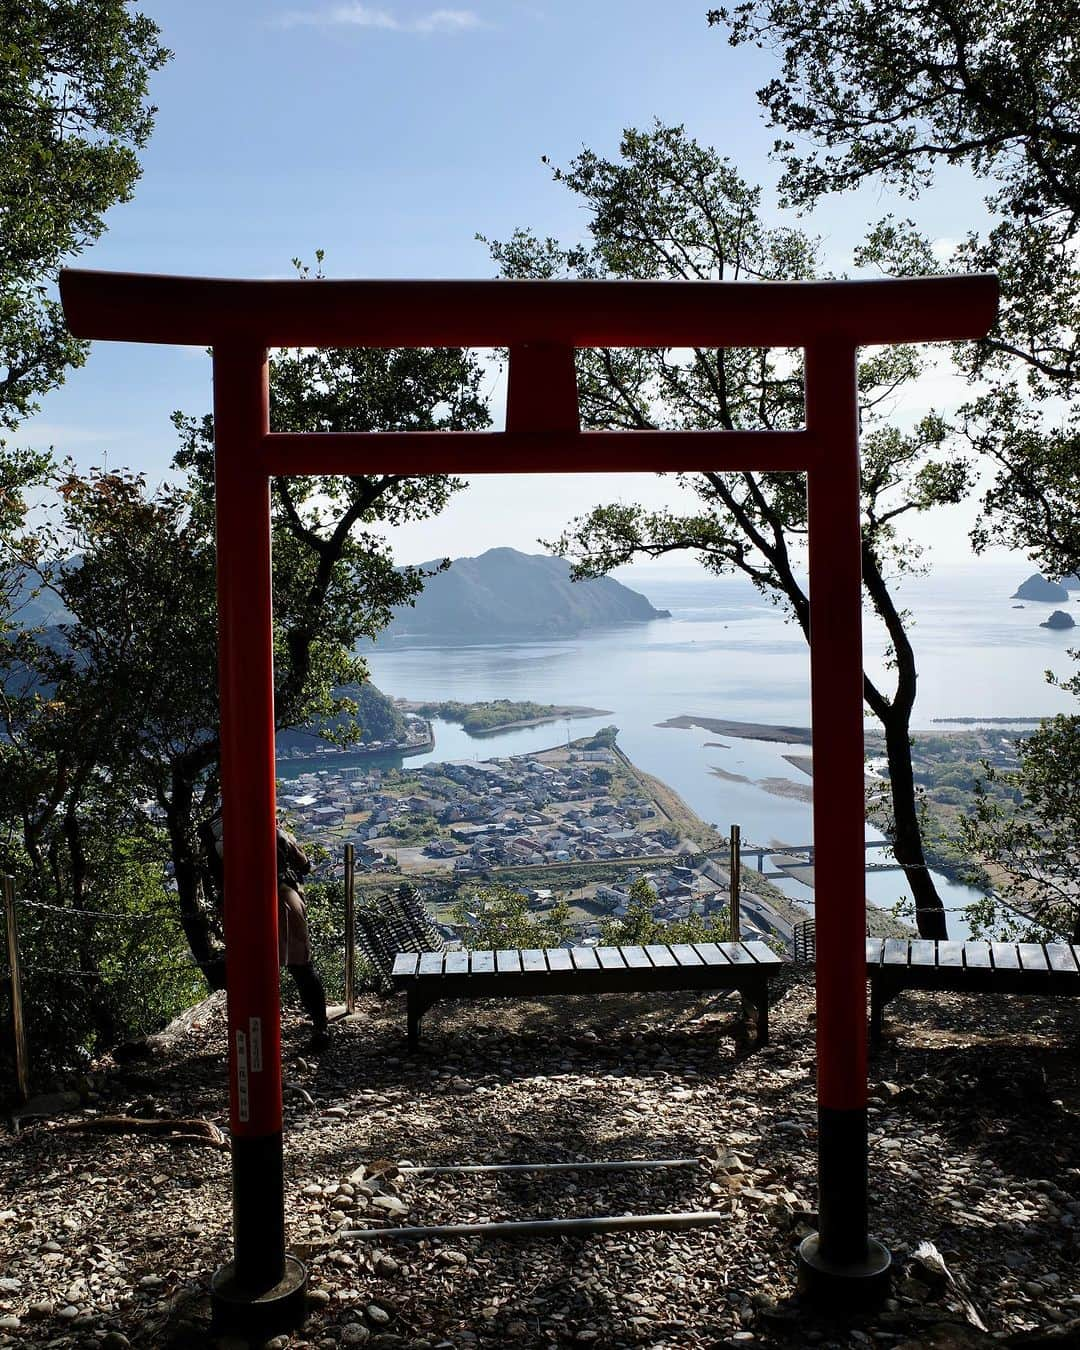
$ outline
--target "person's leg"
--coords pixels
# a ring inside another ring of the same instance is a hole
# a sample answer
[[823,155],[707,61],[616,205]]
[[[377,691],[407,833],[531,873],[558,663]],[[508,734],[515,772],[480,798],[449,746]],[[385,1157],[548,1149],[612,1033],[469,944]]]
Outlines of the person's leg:
[[313,1029],[313,1041],[324,1045],[327,1038],[327,1012],[324,985],[319,975],[311,963],[305,964],[290,964],[287,968],[295,983],[304,1009],[312,1021]]

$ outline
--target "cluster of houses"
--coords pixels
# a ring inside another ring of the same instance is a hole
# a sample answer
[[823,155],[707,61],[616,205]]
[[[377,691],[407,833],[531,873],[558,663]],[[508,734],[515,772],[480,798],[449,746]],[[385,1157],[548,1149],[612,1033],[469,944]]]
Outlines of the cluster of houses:
[[572,750],[548,758],[551,752],[491,760],[426,763],[401,775],[365,767],[321,769],[292,780],[279,797],[301,839],[331,835],[335,847],[352,842],[358,865],[372,871],[387,865],[385,850],[396,846],[395,834],[411,840],[429,860],[441,859],[459,875],[491,868],[668,856],[680,843],[678,835],[664,828],[650,799],[633,793],[611,794],[617,759],[610,749]]
[[722,871],[710,860],[706,859],[703,866],[691,866],[688,858],[685,864],[673,863],[657,869],[631,868],[626,874],[625,880],[612,884],[600,884],[595,889],[592,902],[615,918],[625,917],[631,905],[630,889],[636,880],[643,877],[658,897],[651,910],[652,916],[665,923],[688,919],[691,913],[708,916],[717,913],[726,913],[729,903],[729,882],[727,873]]
[[[612,786],[626,788],[611,750],[569,751],[482,761],[428,763],[401,773],[372,767],[322,768],[290,781],[278,795],[301,842],[317,841],[329,847],[329,857],[315,870],[317,879],[342,874],[342,843],[353,843],[357,868],[369,871],[401,871],[394,826],[406,826],[416,870],[432,870],[430,859],[444,859],[438,871],[458,882],[492,867],[629,860],[622,880],[589,887],[593,909],[617,918],[627,915],[633,881],[643,877],[657,894],[652,916],[666,923],[727,910],[730,878],[713,859],[687,856],[694,850],[657,819],[656,807],[648,798],[625,791],[613,796]],[[551,890],[528,890],[529,899],[541,908],[552,901]],[[575,940],[589,940],[600,933],[600,918],[582,928]],[[447,927],[447,938],[460,936]]]
[[647,797],[625,793],[616,799],[610,790],[615,755],[602,750],[575,751],[555,762],[535,755],[479,762],[465,761],[423,766],[418,772],[427,793],[440,795],[426,807],[449,835],[430,841],[425,850],[429,856],[453,857],[455,873],[481,872],[493,866],[527,866],[665,855],[678,845],[678,836],[657,826],[656,809]]

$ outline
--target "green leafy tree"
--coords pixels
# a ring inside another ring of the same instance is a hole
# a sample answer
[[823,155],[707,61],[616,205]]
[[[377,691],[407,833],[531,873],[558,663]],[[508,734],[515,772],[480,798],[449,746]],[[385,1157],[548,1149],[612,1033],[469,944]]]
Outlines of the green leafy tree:
[[[968,851],[993,863],[995,888],[972,911],[972,919],[981,927],[994,931],[1005,930],[1034,940],[1063,939],[1080,945],[1080,735],[1077,730],[1080,718],[1062,715],[1047,720],[1031,735],[1018,742],[1020,767],[1012,772],[988,766],[986,782],[979,785],[972,814],[961,823],[961,838]],[[1019,810],[1002,801],[1002,789],[1018,793],[1022,802]],[[1080,696],[1080,676],[1068,684]]]
[[[7,807],[32,870],[53,866],[36,841],[50,830],[61,832],[54,852],[56,889],[77,894],[78,850],[62,833],[63,820],[83,823],[90,784],[110,793],[135,830],[163,836],[181,925],[193,956],[214,983],[220,980],[220,922],[204,886],[198,827],[218,805],[219,780],[212,421],[177,416],[179,482],[150,491],[142,476],[121,471],[78,474],[69,466],[52,474],[59,504],[53,523],[38,531],[32,553],[22,532],[23,559],[61,598],[69,616],[47,640],[25,631],[13,635],[6,656],[10,671],[27,673],[20,689],[9,679],[9,735],[38,776],[10,777],[11,790],[24,796]],[[325,734],[347,745],[361,734],[347,689],[367,678],[356,644],[382,630],[395,607],[410,603],[424,583],[420,568],[397,568],[381,531],[388,525],[437,513],[460,484],[451,478],[359,475],[348,479],[276,479],[272,494],[275,606],[276,717],[279,728],[325,723]],[[394,353],[349,351],[320,353],[316,371],[307,352],[278,353],[271,366],[275,425],[293,430],[352,428],[360,418],[376,426],[479,428],[489,419],[479,392],[480,369],[465,352],[408,353],[415,379],[399,384],[386,371]],[[319,382],[317,415],[297,369]]]
[[724,942],[730,940],[730,926],[727,918],[719,915],[708,917],[692,913],[685,919],[666,922],[655,917],[653,912],[658,902],[658,893],[645,878],[639,878],[630,887],[627,911],[624,916],[607,918],[601,922],[601,941],[606,945],[646,945],[660,943]]
[[[760,217],[760,190],[745,183],[730,163],[677,128],[657,125],[647,132],[625,131],[619,160],[611,161],[586,150],[555,175],[589,210],[589,242],[568,247],[523,230],[489,247],[505,276],[805,280],[818,274],[817,241],[796,229],[767,227]],[[884,728],[890,770],[891,834],[896,857],[904,866],[924,936],[945,936],[944,911],[926,864],[910,755],[910,723],[917,685],[916,661],[905,614],[893,597],[893,580],[920,567],[920,550],[903,532],[904,519],[962,499],[969,487],[970,465],[947,444],[948,427],[932,412],[906,431],[888,421],[888,412],[926,366],[918,348],[896,347],[865,355],[859,365],[862,448],[862,574],[870,609],[886,630],[891,662],[890,684],[864,673],[865,703]],[[811,603],[804,579],[807,526],[805,481],[798,473],[709,472],[682,477],[698,499],[697,508],[683,514],[618,503],[602,506],[575,522],[554,547],[574,560],[576,576],[597,576],[636,558],[690,549],[711,573],[741,573],[786,610],[809,639]],[[594,428],[788,430],[802,426],[804,413],[800,352],[746,349],[722,350],[621,349],[579,352],[579,396],[583,425]]]
[[148,79],[171,55],[159,42],[159,27],[122,0],[9,0],[0,7],[0,254],[0,427],[11,429],[35,410],[37,397],[62,382],[66,368],[82,364],[88,346],[71,338],[50,287],[63,260],[79,253],[102,234],[107,209],[130,198],[140,173],[137,154],[150,137],[156,109],[148,103]]
[[957,347],[957,362],[972,378],[993,387],[972,401],[968,426],[972,440],[998,470],[975,541],[981,546],[995,538],[1031,553],[1050,573],[1069,573],[1080,563],[1080,433],[1075,396],[1080,370],[1077,347],[1080,313],[1080,271],[1075,244],[1080,223],[1080,70],[1076,58],[1077,7],[1026,0],[1006,6],[992,0],[934,0],[915,6],[878,0],[749,0],[709,12],[709,22],[727,26],[731,44],[762,46],[777,53],[781,72],[757,92],[771,124],[790,134],[774,146],[786,165],[781,187],[791,203],[811,208],[823,195],[883,181],[915,199],[944,167],[961,167],[983,184],[991,225],[986,232],[969,231],[947,260],[939,259],[910,223],[884,222],[866,259],[898,272],[993,270],[999,275],[1002,300],[997,324],[985,342]]
[[455,924],[460,926],[465,946],[475,950],[489,950],[557,947],[568,941],[573,931],[568,904],[561,896],[545,911],[530,910],[527,896],[510,887],[496,885],[473,889],[461,895],[453,912]]

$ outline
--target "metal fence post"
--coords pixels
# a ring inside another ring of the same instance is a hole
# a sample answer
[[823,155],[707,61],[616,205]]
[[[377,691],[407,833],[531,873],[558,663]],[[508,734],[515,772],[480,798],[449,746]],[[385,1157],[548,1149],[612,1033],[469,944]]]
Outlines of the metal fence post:
[[345,898],[344,931],[345,948],[344,963],[344,995],[346,1014],[353,1014],[355,1007],[355,852],[353,844],[345,844],[344,877],[344,892]]
[[741,941],[740,891],[741,869],[741,827],[737,824],[730,826],[729,859],[730,893],[730,916],[729,921],[730,931],[729,940],[734,942]]
[[21,987],[21,974],[15,906],[14,877],[6,873],[2,878],[11,995],[17,1090],[19,1101],[24,1104],[29,1098],[29,1055]]

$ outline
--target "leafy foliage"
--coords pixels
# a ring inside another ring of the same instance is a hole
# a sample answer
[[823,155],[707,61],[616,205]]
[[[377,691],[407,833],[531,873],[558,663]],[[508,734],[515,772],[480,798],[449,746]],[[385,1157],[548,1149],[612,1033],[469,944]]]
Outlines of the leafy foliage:
[[309,747],[314,739],[323,739],[339,745],[404,739],[407,731],[406,721],[392,700],[368,681],[340,686],[333,691],[333,698],[339,710],[330,717],[306,728],[278,732],[278,747]]
[[49,286],[63,260],[81,251],[103,233],[105,211],[130,198],[139,175],[137,153],[148,141],[156,110],[147,101],[149,76],[171,56],[160,44],[158,26],[120,0],[22,0],[3,5],[3,45],[0,63],[0,335],[0,427],[11,429],[36,409],[36,397],[62,382],[66,368],[82,364],[88,346],[71,338]]
[[965,164],[977,177],[997,182],[993,206],[1005,215],[1030,218],[1058,210],[1080,211],[1077,178],[1080,149],[1076,112],[1075,11],[1068,5],[1049,7],[1027,0],[1005,6],[996,0],[930,0],[917,6],[881,0],[750,0],[708,12],[709,23],[728,25],[730,44],[764,46],[779,54],[783,72],[757,92],[771,122],[799,137],[801,144],[780,140],[775,147],[788,161],[783,185],[791,201],[808,206],[825,193],[850,189],[867,178],[894,185],[913,197],[928,184],[936,163]]
[[448,721],[460,723],[467,733],[474,734],[487,732],[514,722],[550,717],[557,713],[557,708],[553,705],[540,704],[529,700],[498,699],[473,703],[464,703],[452,700],[426,703],[419,708],[420,715],[428,717],[438,717]]
[[710,12],[710,22],[727,24],[732,45],[762,45],[778,53],[783,71],[757,92],[771,122],[797,137],[775,142],[786,168],[782,186],[791,202],[810,207],[823,195],[867,183],[892,183],[913,199],[932,182],[939,166],[962,166],[984,185],[992,226],[984,235],[971,231],[944,261],[911,223],[886,219],[872,236],[863,260],[900,275],[945,271],[996,271],[1002,301],[997,324],[986,341],[956,348],[956,361],[982,388],[968,409],[968,430],[973,446],[997,465],[997,477],[984,502],[986,516],[974,538],[979,548],[996,539],[1029,552],[1048,573],[1071,573],[1080,561],[1080,521],[1075,484],[1080,474],[1080,427],[1074,398],[1080,373],[1077,349],[1080,314],[1080,274],[1075,243],[1080,223],[1080,76],[1075,55],[1076,6],[1049,6],[1030,0],[1006,6],[995,0],[931,0],[917,6],[874,0],[750,1]]
[[615,749],[619,732],[618,727],[612,724],[601,728],[582,743],[582,748],[588,750]]
[[[0,457],[0,515],[5,609],[0,644],[5,739],[0,742],[0,807],[7,837],[5,865],[23,875],[27,893],[71,908],[109,908],[108,841],[135,838],[169,872],[168,901],[193,957],[212,982],[220,980],[221,921],[203,883],[198,828],[218,802],[218,724],[212,421],[175,416],[181,439],[174,482],[151,490],[142,476],[119,469],[84,472],[4,450]],[[275,481],[272,499],[275,607],[275,710],[279,728],[328,723],[328,734],[347,743],[356,733],[350,688],[366,681],[366,667],[354,650],[423,588],[423,570],[396,567],[382,531],[387,525],[439,512],[459,483],[436,475],[413,480],[386,475]],[[417,376],[393,408],[382,400],[370,419],[399,426],[483,426],[487,410],[461,390],[477,387],[478,368],[465,352],[412,355]],[[342,426],[355,416],[365,390],[355,353],[321,353],[322,364],[312,373],[306,353],[284,353],[273,362],[272,385],[279,423],[303,425],[309,401],[299,370],[325,382],[318,392],[319,420]],[[15,610],[29,578],[63,602],[67,618],[47,632],[19,627]],[[81,1034],[105,1043],[128,1028],[124,1011]],[[52,492],[53,510],[31,529],[29,493],[34,487]],[[79,955],[101,987],[105,958],[86,940]]]
[[495,950],[513,948],[540,948],[560,946],[569,939],[573,931],[568,904],[561,896],[545,911],[530,910],[527,896],[506,886],[496,885],[474,889],[462,894],[453,912],[454,923],[461,926],[463,943],[469,948],[476,950]]
[[[1010,772],[988,766],[985,783],[979,785],[973,815],[962,823],[962,838],[967,849],[994,862],[997,888],[972,914],[981,927],[1001,927],[1036,940],[1063,939],[1080,944],[1080,768],[1080,717],[1062,715],[1049,719],[1018,744],[1020,768]],[[1019,811],[1001,801],[1000,787],[1020,794],[1023,804]],[[1072,682],[1080,694],[1080,678]]]
[[657,892],[644,878],[639,878],[630,887],[627,911],[624,917],[609,917],[601,922],[601,941],[607,945],[644,945],[658,943],[724,942],[730,940],[730,925],[726,916],[716,915],[709,918],[693,913],[685,919],[666,922],[654,917],[653,911],[659,900]]

